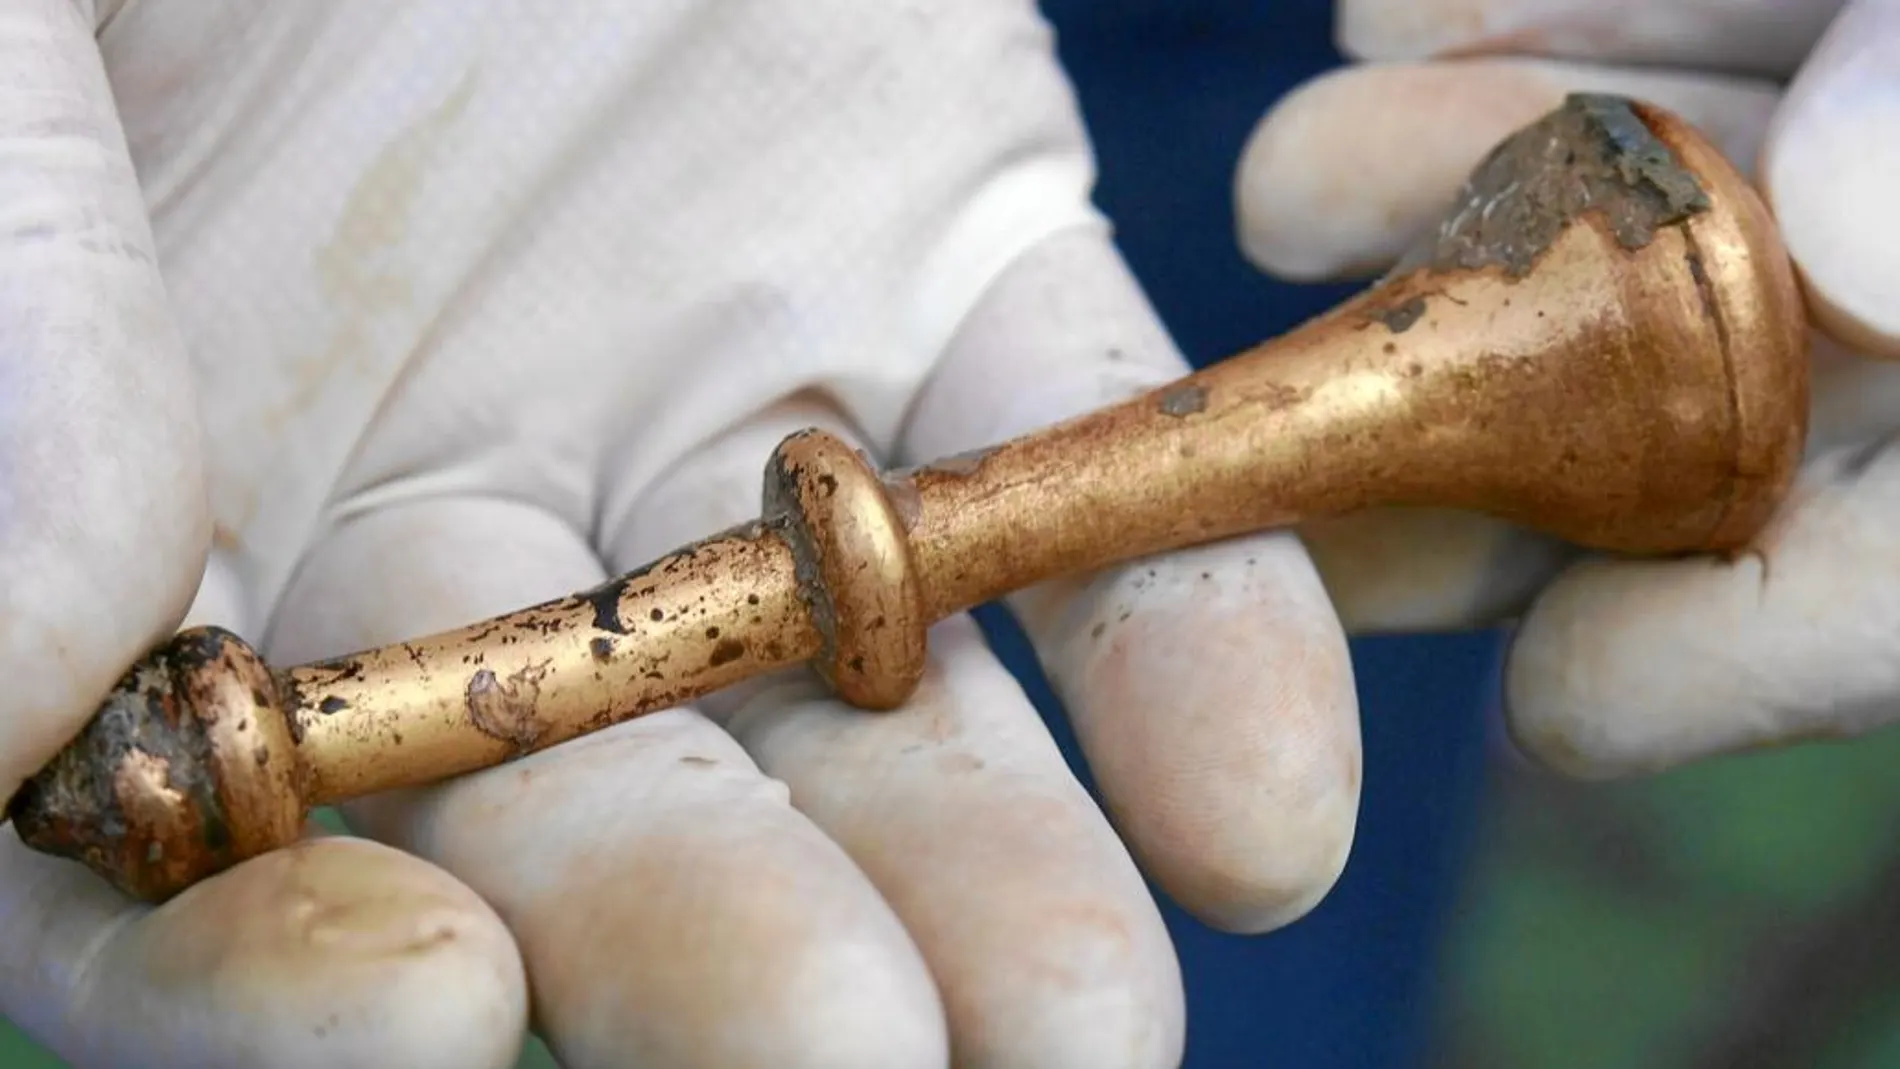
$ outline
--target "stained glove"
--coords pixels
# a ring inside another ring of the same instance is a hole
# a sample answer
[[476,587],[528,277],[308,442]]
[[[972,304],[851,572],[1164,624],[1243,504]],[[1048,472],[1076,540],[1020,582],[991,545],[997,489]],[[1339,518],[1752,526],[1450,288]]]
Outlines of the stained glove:
[[1608,4],[1571,0],[1343,0],[1337,12],[1341,45],[1360,62],[1306,84],[1275,106],[1250,138],[1236,181],[1242,243],[1258,266],[1286,279],[1350,278],[1377,270],[1431,225],[1471,166],[1499,138],[1577,89],[1632,94],[1676,111],[1708,133],[1764,192],[1798,269],[1816,328],[1814,411],[1803,467],[1791,498],[1755,546],[1733,560],[1609,561],[1482,518],[1431,511],[1371,514],[1302,531],[1346,624],[1353,632],[1425,630],[1514,621],[1505,688],[1510,735],[1536,760],[1581,778],[1650,773],[1709,756],[1811,738],[1855,736],[1900,718],[1900,562],[1891,545],[1900,517],[1900,454],[1889,448],[1900,413],[1900,201],[1900,2],[1664,0]]
[[[0,10],[0,653],[0,789],[10,792],[86,721],[120,672],[180,624],[222,624],[288,665],[435,631],[588,587],[756,513],[761,465],[784,433],[821,425],[894,466],[984,445],[1128,395],[1186,371],[1089,204],[1092,156],[1032,2],[611,2],[10,0]],[[88,872],[0,837],[0,1011],[78,1067],[507,1066],[531,1022],[568,1067],[914,1066],[1143,1067],[1176,1064],[1183,1048],[1181,979],[1142,869],[1211,924],[1258,932],[1295,920],[1332,885],[1352,840],[1360,757],[1351,674],[1339,621],[1299,540],[1277,533],[1029,591],[1014,603],[1067,706],[1108,802],[1105,817],[1073,778],[1025,695],[964,617],[937,628],[931,672],[911,706],[887,716],[848,710],[796,677],[647,717],[478,775],[346,806],[352,835],[319,835],[213,878],[154,910],[125,900]]]

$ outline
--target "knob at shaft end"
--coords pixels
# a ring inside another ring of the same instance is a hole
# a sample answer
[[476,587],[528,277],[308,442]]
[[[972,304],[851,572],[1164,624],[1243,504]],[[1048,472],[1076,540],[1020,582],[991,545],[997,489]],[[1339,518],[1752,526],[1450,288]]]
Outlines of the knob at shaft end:
[[307,813],[292,728],[274,676],[257,652],[229,631],[199,627],[179,634],[128,671],[81,734],[13,795],[5,813],[25,843],[38,851],[78,860],[136,899],[160,902],[208,876],[301,838]]

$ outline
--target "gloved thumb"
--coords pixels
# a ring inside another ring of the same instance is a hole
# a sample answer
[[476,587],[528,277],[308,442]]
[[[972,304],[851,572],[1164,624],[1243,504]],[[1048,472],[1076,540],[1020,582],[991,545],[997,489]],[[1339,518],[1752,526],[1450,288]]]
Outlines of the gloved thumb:
[[1759,178],[1804,282],[1812,318],[1841,343],[1875,357],[1900,358],[1900,303],[1893,292],[1900,277],[1900,204],[1893,196],[1900,183],[1900,0],[1855,0],[1843,9],[1786,91],[1764,145]]
[[79,730],[121,673],[146,649],[165,638],[190,607],[210,540],[196,411],[181,338],[168,310],[147,219],[95,38],[91,4],[82,0],[9,0],[0,7],[0,599],[0,798],[6,797]]

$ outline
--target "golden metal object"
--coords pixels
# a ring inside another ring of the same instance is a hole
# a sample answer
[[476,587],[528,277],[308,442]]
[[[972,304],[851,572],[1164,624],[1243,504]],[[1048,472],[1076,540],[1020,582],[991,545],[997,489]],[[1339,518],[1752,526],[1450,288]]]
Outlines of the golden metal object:
[[1604,551],[1644,555],[1742,550],[1786,493],[1804,441],[1808,405],[1807,332],[1793,274],[1763,204],[1709,144],[1675,117],[1622,98],[1580,95],[1503,142],[1475,171],[1440,230],[1380,284],[1292,333],[1156,391],[1005,444],[914,470],[881,474],[840,440],[812,431],[784,440],[768,464],[761,519],[694,544],[596,589],[449,632],[325,662],[274,671],[236,636],[211,628],[185,632],[134,667],[82,735],[10,801],[9,818],[33,848],[80,860],[132,895],[160,900],[249,857],[297,839],[308,808],[480,769],[773,670],[810,661],[843,699],[872,710],[901,705],[921,678],[930,623],[1033,583],[1161,551],[1376,505],[1442,506],[1488,513]]

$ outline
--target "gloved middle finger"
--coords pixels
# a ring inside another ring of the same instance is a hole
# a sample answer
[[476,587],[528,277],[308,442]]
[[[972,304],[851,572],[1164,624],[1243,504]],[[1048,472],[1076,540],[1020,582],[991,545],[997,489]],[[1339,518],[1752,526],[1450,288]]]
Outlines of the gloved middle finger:
[[[843,852],[788,803],[784,786],[766,777],[727,735],[690,708],[660,712],[446,784],[384,795],[343,807],[351,822],[375,837],[419,854],[457,875],[495,907],[520,946],[534,1000],[534,1024],[565,1067],[588,1067],[932,1067],[947,1058],[941,1011],[924,965],[895,917]],[[594,586],[604,578],[600,562],[569,520],[536,506],[490,498],[444,498],[381,506],[338,527],[305,560],[277,628],[273,657],[294,663],[437,631]]]
[[[941,992],[957,1066],[1038,1069],[1158,1069],[1179,1063],[1184,1013],[1179,973],[1163,922],[1126,849],[1070,770],[1022,689],[988,649],[967,616],[941,623],[930,635],[931,665],[921,689],[899,711],[871,712],[848,707],[795,674],[713,695],[705,703],[767,772],[787,783],[797,806],[843,846],[891,904],[920,949]],[[851,433],[826,405],[792,403],[767,412],[697,452],[644,492],[629,522],[611,543],[614,568],[632,568],[692,539],[756,514],[764,461],[784,435],[814,425],[850,439]]]
[[[1020,592],[1009,600],[1063,704],[1105,803],[1130,849],[1161,889],[1198,918],[1223,930],[1260,932],[1286,925],[1312,909],[1336,883],[1352,843],[1360,798],[1362,751],[1350,656],[1335,613],[1300,542],[1283,531],[1268,531],[1073,575]],[[905,452],[919,462],[983,443],[993,444],[1157,388],[1189,370],[1105,229],[1075,228],[1047,238],[1015,259],[963,318],[905,433]],[[1198,495],[1163,472],[1128,470],[1111,448],[1091,470],[1125,481],[1120,492],[1180,502]],[[1116,528],[1113,517],[1058,505],[1026,523],[1035,539],[1059,539],[1081,527]],[[978,478],[974,487],[1007,485]]]

